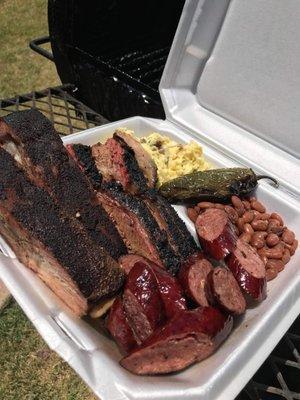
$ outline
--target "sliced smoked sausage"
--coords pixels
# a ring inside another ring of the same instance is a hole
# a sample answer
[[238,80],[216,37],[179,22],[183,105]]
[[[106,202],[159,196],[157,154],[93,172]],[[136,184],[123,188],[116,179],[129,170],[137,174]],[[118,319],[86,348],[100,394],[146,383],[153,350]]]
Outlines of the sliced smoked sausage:
[[186,295],[187,296],[201,306],[208,306],[209,304],[207,288],[207,277],[209,273],[213,270],[211,263],[207,259],[206,260],[201,252],[190,257],[187,261],[181,268],[178,275],[178,279],[180,283],[183,288]]
[[145,375],[163,374],[178,371],[196,362],[204,359],[211,355],[229,334],[232,328],[232,317],[223,315],[219,310],[211,307],[206,307],[193,310],[188,310],[178,314],[172,319],[162,328],[158,328],[154,334],[141,346],[133,350],[129,355],[122,359],[120,363],[123,367],[136,374]]
[[168,319],[172,318],[176,313],[186,310],[186,300],[183,294],[182,288],[176,279],[165,270],[161,268],[153,263],[151,263],[151,266],[156,278],[161,299],[164,305],[164,310],[165,314]]
[[179,311],[186,310],[186,301],[184,297],[182,289],[176,278],[163,269],[159,266],[147,259],[141,256],[131,254],[133,255],[129,255],[123,256],[119,259],[119,263],[122,269],[123,269],[127,275],[136,263],[141,262],[151,268],[155,276],[157,283],[160,296],[164,306],[164,312],[167,318],[171,318]]
[[110,310],[110,311],[107,323],[107,327],[110,333],[116,342],[121,352],[126,354],[136,346],[137,344],[134,338],[133,333],[128,323],[123,306],[121,298],[117,298],[114,302]]
[[151,268],[146,264],[142,262],[137,262],[130,271],[126,283],[123,296],[123,302],[126,315],[129,324],[134,334],[135,338],[139,344],[148,338],[163,319],[163,306],[157,284],[156,278]]
[[212,299],[224,310],[232,314],[238,315],[244,313],[246,309],[246,302],[238,283],[231,272],[227,269],[223,267],[218,267],[209,273],[208,280],[209,287]]
[[255,300],[262,301],[266,296],[266,273],[264,264],[255,249],[247,243],[244,242],[239,239],[237,242],[237,248],[227,257],[226,262],[229,268],[238,282],[241,288]]
[[237,238],[234,226],[226,212],[220,209],[211,208],[206,210],[198,216],[195,224],[200,243],[205,253],[217,260],[220,260],[224,258],[235,249]]

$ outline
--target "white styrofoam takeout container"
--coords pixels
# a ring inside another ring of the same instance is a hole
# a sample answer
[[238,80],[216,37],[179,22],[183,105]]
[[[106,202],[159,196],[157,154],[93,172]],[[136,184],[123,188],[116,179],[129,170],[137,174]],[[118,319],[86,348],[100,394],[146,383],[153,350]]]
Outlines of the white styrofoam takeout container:
[[[272,79],[278,72],[276,68],[270,71],[270,59],[266,56],[262,62],[247,69],[251,52],[263,56],[266,49],[260,41],[260,35],[268,38],[267,50],[276,56],[277,33],[284,29],[288,30],[291,38],[295,28],[300,35],[300,27],[292,23],[300,12],[300,4],[295,0],[271,0],[246,2],[242,0],[190,0],[186,2],[160,87],[167,115],[167,121],[139,117],[135,117],[113,123],[64,138],[64,143],[76,143],[93,144],[110,136],[117,127],[125,126],[135,131],[137,136],[144,136],[154,131],[159,131],[182,143],[188,142],[192,138],[202,143],[207,158],[217,166],[232,166],[249,165],[259,172],[267,172],[278,178],[281,184],[278,190],[266,182],[261,182],[257,191],[257,197],[272,211],[276,211],[283,216],[286,224],[300,239],[300,186],[299,149],[300,141],[295,129],[295,120],[289,122],[289,109],[281,115],[293,138],[281,138],[274,125],[268,123],[269,113],[279,122],[279,114],[285,107],[284,99],[273,98],[267,105],[260,97],[267,90],[267,100],[272,93],[271,84],[266,88],[261,77],[268,78],[264,72],[268,71]],[[149,399],[227,400],[235,397],[266,358],[300,312],[300,252],[298,251],[284,270],[276,279],[268,284],[268,298],[257,307],[247,310],[245,316],[237,321],[234,331],[213,356],[177,374],[157,377],[138,377],[121,368],[118,363],[120,356],[114,342],[98,332],[84,321],[73,316],[53,293],[29,270],[19,263],[5,243],[1,242],[5,255],[0,255],[0,276],[49,346],[65,359],[102,400]],[[194,235],[194,229],[183,207],[176,208]],[[256,40],[251,41],[252,46],[245,51],[243,44],[247,38],[246,32],[255,36]],[[293,100],[298,99],[300,95],[286,76]],[[293,56],[300,60],[299,49],[295,49]],[[231,56],[239,61],[239,65],[231,64]],[[211,70],[216,73],[216,81],[211,81]],[[230,21],[234,24],[234,32],[230,32]],[[227,86],[226,80],[234,77],[233,81]],[[238,90],[244,85],[243,96]],[[272,36],[266,35],[272,27]],[[225,66],[218,71],[219,63]],[[291,72],[293,81],[297,74]]]

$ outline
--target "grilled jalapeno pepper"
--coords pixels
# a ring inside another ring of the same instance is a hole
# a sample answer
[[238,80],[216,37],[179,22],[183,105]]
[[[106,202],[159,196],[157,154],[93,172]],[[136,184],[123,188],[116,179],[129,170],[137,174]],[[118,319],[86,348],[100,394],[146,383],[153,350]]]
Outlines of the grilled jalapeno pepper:
[[258,180],[264,178],[271,179],[277,187],[278,185],[277,181],[273,178],[263,175],[256,175],[251,168],[225,168],[223,169],[216,169],[205,171],[201,171],[192,173],[176,178],[165,183],[159,188],[160,193],[165,197],[174,201],[182,201],[205,200],[217,202],[228,202],[233,194],[241,197],[249,195],[257,186]]

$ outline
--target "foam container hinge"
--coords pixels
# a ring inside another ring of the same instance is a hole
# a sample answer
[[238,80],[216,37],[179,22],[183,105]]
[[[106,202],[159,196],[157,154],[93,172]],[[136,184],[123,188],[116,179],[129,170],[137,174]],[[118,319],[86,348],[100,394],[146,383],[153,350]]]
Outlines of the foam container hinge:
[[[268,285],[268,298],[257,307],[247,310],[245,317],[238,320],[232,333],[215,354],[206,360],[176,374],[153,377],[138,377],[124,370],[118,363],[120,355],[114,342],[86,322],[73,316],[59,299],[32,272],[17,261],[9,249],[4,247],[6,255],[0,255],[0,277],[51,349],[55,351],[74,369],[101,400],[149,399],[180,400],[220,400],[233,399],[263,362],[300,312],[300,254],[298,250],[283,272]],[[117,127],[126,127],[134,130],[137,136],[144,136],[154,131],[158,131],[169,136],[174,140],[184,143],[190,140],[190,136],[169,122],[139,117],[129,119],[112,123],[102,127],[90,129],[63,139],[65,144],[74,143],[92,144],[110,137]],[[266,183],[260,183],[256,196],[266,205],[267,209],[278,212],[283,217],[286,224],[300,237],[300,205],[298,200]],[[220,167],[238,166],[238,163],[206,145],[203,149],[208,160]],[[176,208],[192,233],[195,234],[193,224],[189,220],[183,207]]]

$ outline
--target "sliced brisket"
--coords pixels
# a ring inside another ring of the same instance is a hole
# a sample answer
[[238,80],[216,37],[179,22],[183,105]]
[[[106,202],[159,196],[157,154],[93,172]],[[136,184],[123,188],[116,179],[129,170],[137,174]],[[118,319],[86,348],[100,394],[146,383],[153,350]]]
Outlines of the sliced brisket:
[[179,267],[179,260],[173,251],[169,244],[166,232],[160,229],[158,224],[145,204],[141,199],[124,192],[121,186],[113,182],[103,184],[101,190],[98,191],[97,195],[105,209],[116,224],[120,233],[129,249],[131,253],[136,253],[147,258],[161,266],[165,266],[171,273],[176,273]]
[[124,141],[114,138],[109,138],[105,144],[97,144],[92,146],[92,154],[95,160],[97,169],[100,171],[105,181],[109,181],[114,180],[120,183],[125,191],[133,194],[142,193],[148,189],[148,184],[146,179],[136,160],[134,152]]
[[183,262],[189,257],[199,251],[195,241],[184,223],[178,215],[176,211],[165,198],[159,195],[155,189],[149,190],[143,194],[144,201],[159,225],[161,229],[165,230],[168,236],[169,241],[174,251]]
[[[173,207],[169,203],[166,199],[159,195],[155,189],[148,189],[138,196],[141,196],[139,201],[136,197],[136,201],[142,202],[148,209],[157,223],[161,231],[167,234],[168,241],[174,252],[181,261],[185,261],[189,257],[194,254],[199,250],[193,238]],[[121,174],[122,169],[120,165],[115,165],[114,168],[119,173],[118,177],[115,172],[113,177],[106,175],[106,180],[109,181],[118,180],[118,178]],[[145,251],[149,251],[149,246],[145,246],[142,255],[148,257]],[[82,164],[85,162],[81,160],[79,152],[77,152],[77,161]],[[136,246],[130,248],[140,254],[141,254]],[[126,192],[126,186],[123,181],[122,187]],[[133,233],[127,236],[131,238],[133,237]],[[126,220],[122,220],[120,223],[124,224]],[[111,167],[109,172],[113,171],[113,167]],[[112,216],[112,210],[108,213]],[[103,160],[103,165],[107,165]],[[91,160],[87,163],[92,164]],[[71,145],[74,146],[81,146],[79,145]],[[128,245],[130,245],[127,238]],[[113,207],[111,203],[111,208]],[[116,216],[115,219],[117,221]]]
[[127,133],[121,129],[117,129],[113,136],[115,140],[116,140],[121,144],[130,148],[134,153],[134,155],[139,167],[143,173],[147,181],[147,183],[150,188],[155,188],[157,181],[157,168],[155,163],[147,152],[140,143],[132,136]]
[[0,232],[10,245],[21,262],[36,272],[41,279],[77,314],[82,315],[86,314],[89,302],[94,302],[104,297],[113,295],[121,288],[124,278],[124,274],[115,261],[101,247],[97,246],[89,239],[81,225],[77,221],[62,216],[59,208],[42,188],[37,187],[28,180],[23,170],[19,169],[15,161],[4,149],[0,148]]

